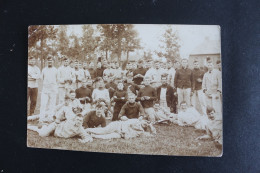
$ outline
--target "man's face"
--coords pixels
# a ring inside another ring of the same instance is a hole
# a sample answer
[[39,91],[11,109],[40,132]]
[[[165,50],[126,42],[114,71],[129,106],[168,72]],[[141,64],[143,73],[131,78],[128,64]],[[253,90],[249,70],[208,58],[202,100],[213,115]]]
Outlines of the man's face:
[[93,83],[92,80],[88,80],[87,82],[87,86],[92,86]]
[[68,66],[69,64],[69,60],[65,60],[64,62],[64,66]]
[[114,77],[112,76],[109,77],[109,82],[110,82],[114,81]]
[[74,92],[72,93],[70,93],[70,97],[73,101],[75,99],[76,95]]
[[105,86],[104,82],[103,81],[99,81],[97,84],[97,87],[100,88],[104,88]]
[[118,82],[117,87],[119,90],[123,90],[124,85],[122,84],[124,83],[119,83]]
[[213,70],[213,63],[211,62],[210,61],[207,65],[209,71]]
[[187,110],[187,104],[186,103],[182,103],[180,106],[182,111],[186,112],[185,111]]
[[213,111],[209,113],[208,116],[209,119],[214,120],[215,118],[214,114],[215,116],[215,112]]
[[143,82],[145,86],[149,86],[151,81],[151,79],[149,78],[145,78],[143,81]]
[[133,77],[131,76],[127,76],[127,83],[131,83],[133,79]]
[[151,68],[152,66],[152,61],[149,61],[147,64],[148,68]]
[[52,67],[53,63],[53,60],[51,59],[49,59],[47,63],[48,63],[48,67]]
[[117,68],[119,68],[119,63],[117,61],[115,64],[116,69]]
[[78,65],[78,68],[82,69],[80,68],[82,68],[82,64],[80,62]]
[[155,68],[158,69],[160,68],[160,63],[158,62],[155,63]]
[[65,106],[68,106],[70,102],[70,99],[65,99]]
[[29,64],[33,66],[33,64],[34,66],[36,62],[35,58],[31,58],[33,59],[29,59]]
[[82,87],[85,88],[86,88],[87,84],[87,82],[85,81],[83,82],[82,83]]
[[96,110],[96,114],[99,118],[104,112],[104,111],[103,107],[97,107]]
[[221,63],[219,63],[218,65],[217,63],[217,68],[221,70]]
[[143,64],[142,63],[138,63],[137,66],[138,68],[142,68],[143,66]]
[[199,69],[199,63],[198,62],[194,62],[194,67],[195,69]]
[[169,70],[172,66],[172,62],[167,62],[167,67]]
[[115,65],[116,64],[112,63],[110,64],[111,68],[115,69]]
[[180,68],[180,63],[178,62],[175,63],[175,68],[178,69]]
[[164,77],[162,79],[161,77],[161,82],[163,85],[167,84],[167,79],[168,78]]
[[79,65],[76,61],[74,64],[75,69],[76,68],[80,67],[79,66]]
[[83,121],[83,117],[81,116],[79,116],[77,115],[74,120],[75,120],[75,124],[78,128],[79,127],[82,125]]
[[87,67],[87,63],[83,63],[83,68],[86,69]]
[[71,62],[70,65],[71,68],[74,68],[74,63]]
[[186,60],[182,60],[182,67],[185,68],[187,67],[188,63],[188,61]]
[[134,103],[136,98],[134,95],[130,95],[128,98],[128,100],[130,103]]
[[136,69],[137,68],[137,64],[135,63],[133,64],[132,65],[132,69]]
[[101,63],[99,63],[101,62],[97,63],[97,68],[101,68]]
[[160,106],[157,102],[155,105],[154,103],[154,110],[157,111],[159,110]]
[[94,68],[94,63],[92,61],[89,65],[89,68],[92,69]]

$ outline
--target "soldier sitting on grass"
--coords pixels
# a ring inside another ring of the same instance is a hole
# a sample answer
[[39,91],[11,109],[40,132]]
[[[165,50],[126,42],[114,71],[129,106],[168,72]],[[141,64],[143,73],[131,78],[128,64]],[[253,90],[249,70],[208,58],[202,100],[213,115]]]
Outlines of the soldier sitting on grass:
[[83,120],[82,109],[78,107],[73,107],[71,113],[75,115],[73,116],[69,116],[69,118],[64,121],[60,122],[56,121],[51,123],[48,125],[46,125],[39,129],[37,126],[29,125],[28,125],[27,129],[34,131],[36,131],[41,137],[45,137],[50,135],[54,132],[54,136],[64,138],[69,138],[77,136],[81,137],[82,138],[78,140],[82,143],[92,142],[93,140],[93,138],[86,132],[82,126]]
[[220,147],[222,146],[222,120],[218,118],[220,116],[216,116],[216,112],[215,112],[214,108],[210,107],[207,108],[207,113],[208,121],[207,121],[205,129],[206,129],[206,134],[197,138],[197,140],[200,139],[200,140],[205,139],[213,139],[216,143],[217,146]]

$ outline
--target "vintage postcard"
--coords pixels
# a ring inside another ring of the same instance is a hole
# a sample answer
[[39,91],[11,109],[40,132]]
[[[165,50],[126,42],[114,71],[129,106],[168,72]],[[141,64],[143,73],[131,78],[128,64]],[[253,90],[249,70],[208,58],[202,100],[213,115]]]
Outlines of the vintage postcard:
[[90,25],[37,25],[28,27],[28,47],[27,126],[27,147],[113,153],[162,155],[189,156],[207,156],[218,157],[222,156],[223,147],[222,108],[222,84],[220,27],[216,25],[168,25],[146,24],[94,24]]

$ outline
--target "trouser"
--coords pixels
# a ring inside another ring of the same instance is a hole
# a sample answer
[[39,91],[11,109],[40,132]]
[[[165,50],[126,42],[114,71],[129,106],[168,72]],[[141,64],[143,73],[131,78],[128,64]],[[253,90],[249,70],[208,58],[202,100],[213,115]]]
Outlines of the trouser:
[[202,89],[200,90],[194,90],[193,97],[192,95],[191,102],[193,103],[191,103],[198,111],[199,112],[205,115],[206,115],[205,97],[205,95],[202,90]]
[[36,107],[37,99],[38,92],[38,88],[31,88],[27,87],[27,101],[28,101],[30,97],[30,108],[29,115],[33,115]]
[[51,112],[54,112],[56,104],[56,96],[57,96],[56,92],[46,93],[42,92],[41,97],[41,103],[40,110],[40,114],[45,115],[45,114],[47,110]]
[[65,97],[66,91],[65,87],[59,87],[58,90],[58,104],[64,103],[65,101]]
[[155,112],[153,107],[149,107],[151,108],[144,108],[145,116],[146,116],[145,119],[146,117],[149,121],[154,122],[155,122],[155,116],[156,118]]
[[112,122],[113,121],[117,121],[118,119],[119,121],[118,116],[121,110],[121,108],[124,106],[121,104],[116,103],[114,107],[113,114]]
[[191,88],[189,88],[183,89],[185,88],[181,89],[182,88],[177,88],[178,100],[178,104],[179,106],[181,102],[184,101],[187,103],[187,106],[190,106],[190,98]]
[[206,105],[207,107],[211,107],[215,109],[216,114],[221,116],[222,114],[222,108],[221,97],[219,93],[218,92],[210,95],[212,96],[210,97],[206,95],[205,94],[205,99]]

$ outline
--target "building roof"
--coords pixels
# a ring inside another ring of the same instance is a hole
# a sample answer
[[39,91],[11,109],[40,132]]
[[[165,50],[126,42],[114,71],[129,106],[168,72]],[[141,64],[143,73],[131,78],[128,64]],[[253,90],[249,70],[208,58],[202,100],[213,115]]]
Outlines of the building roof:
[[220,41],[216,40],[209,40],[207,37],[204,42],[201,43],[201,44],[194,48],[194,49],[190,54],[190,55],[207,54],[219,54],[221,53],[220,46]]

